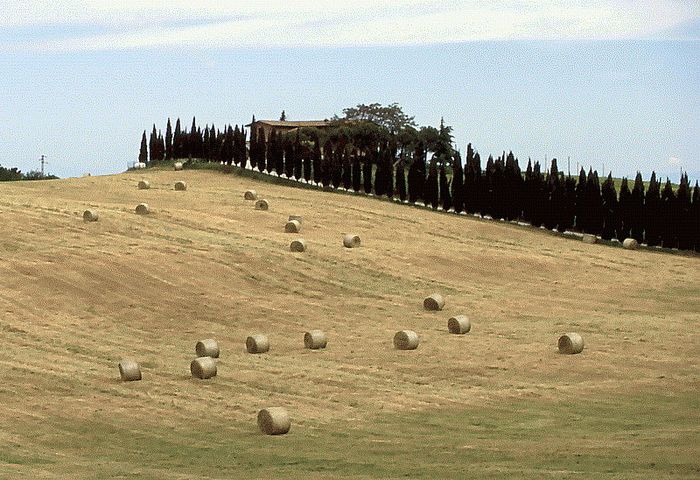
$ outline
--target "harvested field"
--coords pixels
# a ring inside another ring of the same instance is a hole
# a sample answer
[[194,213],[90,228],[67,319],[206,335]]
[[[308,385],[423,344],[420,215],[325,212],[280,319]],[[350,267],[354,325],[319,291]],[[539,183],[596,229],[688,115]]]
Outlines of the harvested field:
[[[0,191],[0,209],[5,227],[0,238],[0,338],[4,346],[0,392],[0,478],[333,478],[697,478],[700,474],[700,257],[588,244],[526,227],[438,213],[358,196],[292,188],[210,171],[175,171],[171,168],[148,171],[152,186],[147,201],[156,214],[144,217],[133,214],[144,193],[133,187],[144,172],[64,180],[5,183]],[[189,370],[195,342],[214,337],[224,353],[217,376],[205,381],[193,379]],[[266,437],[257,429],[256,412],[271,405],[284,407],[294,424],[287,435]],[[314,247],[302,255],[289,254],[289,235],[280,228],[292,211],[314,220],[304,227],[304,238]],[[586,348],[578,355],[559,355],[556,340],[565,332],[580,332]],[[122,383],[115,365],[123,358],[137,358],[145,380]],[[301,337],[311,328],[326,331],[333,347],[316,351],[302,348]],[[421,346],[411,353],[393,349],[392,336],[399,329],[415,330]],[[251,332],[265,332],[274,348],[263,355],[247,355],[244,342]],[[445,320],[464,311],[477,327],[466,336],[448,334]],[[274,208],[262,216],[239,194],[251,187],[263,192]],[[421,301],[429,292],[440,292],[448,300],[442,313],[424,311]],[[350,230],[362,238],[361,250],[343,249],[339,234]],[[181,179],[198,186],[183,196],[166,187]],[[81,215],[88,207],[100,212],[100,222],[85,224]]]

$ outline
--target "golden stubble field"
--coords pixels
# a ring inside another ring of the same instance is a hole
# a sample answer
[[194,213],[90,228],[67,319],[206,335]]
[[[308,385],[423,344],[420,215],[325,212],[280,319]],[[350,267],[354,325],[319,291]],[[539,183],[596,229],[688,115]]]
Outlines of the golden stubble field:
[[[239,435],[251,442],[261,442],[254,419],[260,407],[286,406],[294,422],[289,437],[313,438],[349,428],[370,428],[381,416],[447,411],[485,411],[523,404],[571,403],[630,397],[643,403],[646,395],[688,396],[700,388],[700,257],[586,244],[530,228],[445,214],[354,196],[285,187],[216,172],[155,170],[100,177],[0,184],[0,337],[4,349],[0,361],[0,477],[87,478],[116,477],[137,467],[110,457],[95,445],[105,425],[162,438],[195,432],[181,443]],[[218,376],[210,381],[193,380],[188,372],[197,339],[216,337],[222,350]],[[581,355],[558,355],[557,336],[570,330],[583,334],[587,346]],[[417,351],[394,351],[392,336],[399,329],[415,329],[422,341]],[[130,357],[142,363],[143,382],[119,382],[117,361]],[[328,332],[329,347],[322,351],[303,350],[303,333],[312,328]],[[267,333],[272,345],[268,355],[248,355],[244,342],[251,333]],[[465,336],[448,335],[445,322],[453,314],[469,314],[473,330]],[[191,478],[168,464],[140,472],[144,478]],[[422,298],[433,292],[443,293],[447,305],[442,312],[423,311]],[[242,195],[248,187],[270,202],[270,211],[257,211]],[[304,215],[301,235],[283,233],[288,214]],[[700,452],[681,435],[668,440],[691,457]],[[342,248],[342,233],[360,234],[362,248]],[[299,236],[307,240],[308,252],[291,253],[288,244]],[[94,207],[101,217],[97,223],[83,223],[82,211]],[[681,419],[690,431],[700,428],[696,411]],[[138,217],[133,210],[140,201],[150,204],[152,215]],[[187,180],[188,191],[173,191],[176,180]],[[151,181],[151,190],[136,189],[141,177]],[[116,435],[115,446],[126,439]]]

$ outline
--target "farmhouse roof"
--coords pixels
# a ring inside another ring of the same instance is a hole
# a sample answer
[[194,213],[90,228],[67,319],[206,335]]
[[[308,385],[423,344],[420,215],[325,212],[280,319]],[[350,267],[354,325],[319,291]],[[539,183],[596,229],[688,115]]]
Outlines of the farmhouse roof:
[[[308,127],[321,127],[328,126],[331,122],[328,120],[306,121],[290,121],[268,120],[256,120],[255,124],[263,124],[268,125],[274,127],[289,127],[293,128]],[[252,123],[245,125],[248,127],[252,125]]]

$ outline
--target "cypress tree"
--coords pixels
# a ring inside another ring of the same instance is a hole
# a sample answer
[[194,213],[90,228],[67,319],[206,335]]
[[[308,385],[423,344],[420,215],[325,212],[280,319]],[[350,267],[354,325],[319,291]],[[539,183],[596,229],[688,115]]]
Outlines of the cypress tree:
[[295,153],[295,149],[294,140],[286,136],[285,140],[287,143],[287,149],[285,150],[284,167],[285,176],[290,179],[294,176]]
[[[228,125],[228,128],[226,129],[225,138],[227,145],[225,163],[230,166],[232,164],[235,152],[235,133],[231,125]],[[212,137],[216,138],[216,135],[212,133]]]
[[364,193],[368,194],[372,193],[372,177],[373,153],[375,149],[374,147],[370,147],[365,154],[363,165],[363,181]]
[[691,222],[694,227],[692,230],[694,250],[697,252],[700,252],[700,187],[697,180],[693,191],[692,202],[691,218]]
[[433,158],[430,163],[429,172],[425,184],[425,203],[431,205],[434,210],[439,206],[439,197],[438,174],[436,160]]
[[233,131],[234,144],[233,161],[234,165],[240,165],[241,161],[241,148],[240,141],[241,143],[240,132],[238,125],[236,124]]
[[209,128],[207,123],[203,135],[203,158],[208,161],[212,161],[212,154],[210,150],[210,141],[211,141]]
[[336,145],[332,156],[331,171],[331,180],[333,187],[337,189],[341,185],[343,173],[343,146],[341,141]]
[[447,178],[444,162],[441,162],[439,173],[439,190],[440,202],[445,212],[449,211],[452,207],[452,198],[450,192],[450,184]]
[[539,161],[536,161],[533,167],[533,187],[532,192],[534,199],[532,211],[532,225],[539,228],[544,222],[546,203],[548,199],[548,193],[546,188],[544,176],[541,171],[541,167]]
[[575,193],[576,210],[575,215],[576,217],[575,222],[576,230],[580,232],[588,231],[589,217],[590,217],[586,203],[586,190],[587,180],[585,171],[582,166],[580,171]]
[[477,190],[475,176],[474,153],[470,142],[467,146],[466,160],[465,158],[464,178],[462,187],[463,193],[463,208],[467,213],[472,214],[476,212],[476,196]]
[[559,210],[562,206],[564,199],[560,185],[560,179],[556,160],[555,157],[552,161],[546,184],[546,206],[544,210],[544,216],[543,223],[548,230],[551,230],[558,226],[558,221],[561,216]]
[[676,232],[674,231],[675,219],[673,218],[676,214],[676,197],[669,179],[668,177],[661,194],[661,213],[660,218],[662,242],[664,248],[676,248],[678,244]]
[[267,142],[266,155],[265,164],[267,173],[270,174],[274,170],[276,170],[277,164],[277,158],[276,160],[277,152],[277,135],[275,130],[272,130],[269,135]]
[[267,143],[265,134],[264,130],[261,126],[258,131],[257,138],[257,145],[256,150],[257,158],[256,160],[257,164],[257,168],[260,172],[264,171],[266,167],[267,147]]
[[146,132],[144,129],[142,136],[140,148],[140,152],[138,158],[139,163],[146,163],[148,159],[147,143],[146,136]]
[[[522,214],[524,222],[531,222],[534,202],[535,198],[533,193],[534,189],[534,177],[531,159],[528,159],[528,162],[526,170],[522,197],[523,201],[522,208],[523,212]],[[574,200],[574,206],[575,204],[575,198]]]
[[352,172],[350,158],[350,148],[345,148],[343,153],[342,166],[342,182],[343,188],[349,191],[353,187],[352,178]]
[[241,149],[240,157],[241,161],[241,168],[247,168],[248,158],[249,154],[248,149],[246,146],[246,141],[247,133],[244,127],[241,127],[240,136],[240,140],[239,142]]
[[152,165],[157,161],[156,157],[157,153],[157,149],[156,145],[157,139],[157,132],[155,124],[153,124],[152,132],[150,133],[148,145],[149,155],[149,160]]
[[482,171],[480,155],[478,151],[474,152],[473,167],[475,187],[474,193],[475,203],[474,203],[476,212],[482,216],[484,215],[484,209],[487,193],[487,185],[485,181],[483,171]]
[[422,142],[418,142],[413,155],[413,159],[409,168],[408,177],[408,195],[410,203],[415,203],[420,200],[425,198],[424,193],[425,178],[426,169],[424,153],[424,148]]
[[587,189],[589,197],[588,201],[591,206],[591,228],[589,233],[600,235],[603,227],[603,210],[599,179],[597,171],[593,170],[592,176],[590,170],[588,176]]
[[661,242],[661,238],[659,225],[660,205],[660,182],[657,180],[655,172],[652,172],[648,188],[645,197],[644,215],[642,220],[645,233],[645,239],[648,246],[658,246]]
[[397,192],[401,201],[405,203],[407,196],[405,172],[405,164],[403,156],[402,156],[396,166],[396,173],[395,177],[396,185]]
[[385,148],[382,147],[377,156],[375,175],[374,182],[374,191],[375,195],[380,196],[385,195],[385,188],[386,184],[385,177],[385,172],[386,164],[384,159],[385,155]]
[[302,146],[298,129],[297,131],[294,146],[294,177],[298,182],[302,177],[302,171],[303,167],[302,158]]
[[461,213],[464,208],[464,175],[460,153],[455,151],[453,158],[452,169],[452,202],[454,206],[454,211],[457,213]]
[[603,228],[601,232],[601,238],[608,240],[615,238],[619,227],[618,223],[618,201],[614,183],[611,171],[602,186],[602,190],[601,193],[603,205]]
[[304,145],[302,149],[303,176],[307,184],[311,181],[312,175],[312,169],[311,152],[308,146]]
[[688,250],[693,248],[693,240],[691,232],[692,226],[690,222],[691,209],[692,205],[691,200],[691,191],[688,178],[687,173],[682,175],[676,196],[676,213],[673,218],[674,222],[674,229],[677,233],[679,249]]
[[641,174],[637,172],[633,189],[631,194],[630,211],[630,223],[631,237],[635,239],[641,244],[644,240],[644,186]]
[[166,160],[173,160],[173,137],[171,123],[170,118],[168,118],[167,123],[166,133],[165,140],[165,154]]
[[255,118],[253,115],[253,121],[251,122],[250,141],[249,162],[250,160],[251,169],[255,169],[257,165],[258,153],[257,151],[258,147],[258,142],[257,138],[258,134],[254,126],[255,122]]
[[621,242],[630,237],[631,233],[631,210],[632,196],[628,186],[628,181],[626,177],[623,177],[620,188],[618,207],[618,225],[617,238]]
[[183,158],[185,154],[184,149],[184,137],[182,132],[179,118],[177,118],[176,123],[173,139],[173,158],[178,159]]
[[283,136],[281,132],[272,131],[269,141],[269,147],[273,152],[273,164],[268,166],[268,168],[273,167],[278,176],[281,176],[284,172],[284,156],[285,150]]
[[385,182],[385,192],[387,197],[391,199],[394,195],[394,161],[396,157],[396,146],[391,143],[388,146],[386,153],[385,162],[384,176]]
[[352,187],[355,192],[359,192],[362,187],[361,174],[361,165],[360,161],[359,152],[355,150],[353,153],[352,164]]
[[326,140],[323,149],[323,156],[321,166],[321,181],[322,185],[326,188],[330,186],[332,180],[333,156],[333,150],[332,145],[330,140]]
[[564,229],[561,231],[571,230],[574,225],[575,214],[576,184],[576,177],[571,176],[567,176],[564,181],[565,199],[565,206],[563,210],[564,217],[559,227]]
[[313,180],[316,185],[321,184],[323,166],[322,168],[322,158],[319,138],[317,137],[315,140],[312,156],[313,176]]

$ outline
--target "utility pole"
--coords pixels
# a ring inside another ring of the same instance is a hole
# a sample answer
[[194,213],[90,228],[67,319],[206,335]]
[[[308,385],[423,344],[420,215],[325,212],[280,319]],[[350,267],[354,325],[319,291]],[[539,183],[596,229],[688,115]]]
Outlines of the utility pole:
[[41,176],[44,177],[44,171],[45,171],[44,167],[47,162],[45,160],[46,156],[42,154],[41,157],[40,162],[41,160]]

